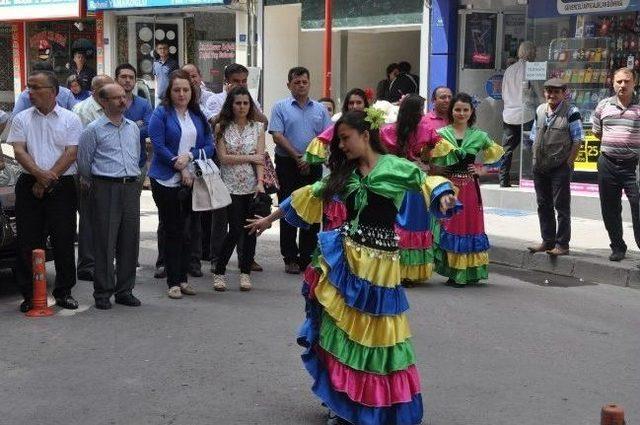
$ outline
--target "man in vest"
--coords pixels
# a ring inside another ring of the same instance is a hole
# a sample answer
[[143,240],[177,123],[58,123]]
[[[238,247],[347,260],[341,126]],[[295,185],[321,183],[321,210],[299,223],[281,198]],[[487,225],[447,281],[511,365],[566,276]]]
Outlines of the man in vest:
[[542,243],[528,248],[531,253],[544,252],[553,256],[568,254],[571,234],[571,217],[570,206],[571,200],[570,183],[576,157],[584,137],[583,129],[579,110],[566,99],[566,84],[562,79],[554,78],[544,82],[544,92],[546,103],[538,106],[530,137],[533,142],[533,176],[538,208],[538,213],[542,239]]

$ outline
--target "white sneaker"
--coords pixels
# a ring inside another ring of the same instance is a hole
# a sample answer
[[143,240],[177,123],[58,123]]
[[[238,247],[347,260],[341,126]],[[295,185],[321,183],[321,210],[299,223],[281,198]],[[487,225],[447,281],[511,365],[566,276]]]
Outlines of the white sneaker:
[[240,290],[243,291],[250,291],[252,288],[251,279],[249,274],[240,274]]
[[174,299],[178,299],[182,298],[182,294],[181,289],[179,286],[173,286],[171,287],[170,287],[167,293],[169,297],[170,298]]
[[219,291],[221,292],[226,291],[227,287],[226,286],[226,279],[225,275],[221,275],[215,274],[213,276],[213,288],[215,291]]
[[195,295],[196,293],[195,289],[192,287],[190,283],[186,282],[180,284],[180,290],[182,294],[189,295]]

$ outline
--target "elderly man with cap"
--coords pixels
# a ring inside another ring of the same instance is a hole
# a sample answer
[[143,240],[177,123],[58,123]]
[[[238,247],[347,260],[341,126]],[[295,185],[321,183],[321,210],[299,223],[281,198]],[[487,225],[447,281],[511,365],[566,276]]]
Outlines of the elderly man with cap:
[[570,104],[567,98],[566,83],[557,77],[544,82],[545,103],[538,106],[530,137],[533,144],[533,176],[537,202],[542,241],[539,245],[528,247],[530,252],[544,252],[553,256],[568,254],[571,234],[571,217],[570,206],[571,202],[570,183],[576,157],[584,137],[581,115],[576,106]]

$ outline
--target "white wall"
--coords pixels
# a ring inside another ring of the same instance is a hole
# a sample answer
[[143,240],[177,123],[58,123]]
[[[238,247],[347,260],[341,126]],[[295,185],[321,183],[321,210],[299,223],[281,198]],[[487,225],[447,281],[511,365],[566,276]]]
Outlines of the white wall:
[[264,8],[264,102],[263,108],[268,117],[274,103],[290,94],[286,86],[288,69],[299,65],[299,43],[301,8],[301,4],[269,6]]

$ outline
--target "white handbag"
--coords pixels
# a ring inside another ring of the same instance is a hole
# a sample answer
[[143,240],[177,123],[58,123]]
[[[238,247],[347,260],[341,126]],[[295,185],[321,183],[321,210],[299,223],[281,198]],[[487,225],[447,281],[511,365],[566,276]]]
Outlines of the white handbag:
[[231,204],[231,198],[229,192],[221,178],[220,171],[212,159],[206,157],[204,150],[200,148],[198,159],[194,159],[195,171],[196,177],[195,177],[192,190],[192,211],[208,211],[225,207]]

